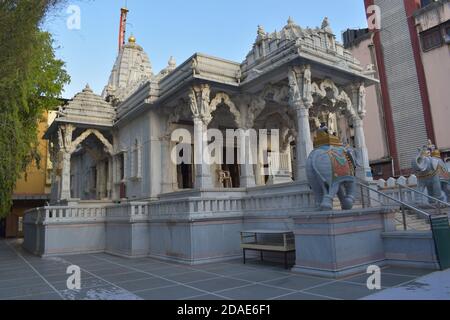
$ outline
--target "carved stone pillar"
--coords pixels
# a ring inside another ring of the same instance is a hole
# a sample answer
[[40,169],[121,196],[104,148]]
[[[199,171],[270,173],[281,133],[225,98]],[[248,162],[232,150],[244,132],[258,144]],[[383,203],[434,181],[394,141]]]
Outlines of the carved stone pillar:
[[[250,188],[256,186],[256,182],[255,178],[254,167],[253,163],[250,162],[250,157],[245,156],[245,160],[244,163],[240,165],[240,186],[244,188]],[[251,149],[250,142],[245,144],[247,150],[243,151],[246,153],[251,153],[250,147]]]
[[201,118],[195,117],[194,120],[194,148],[195,174],[195,189],[204,189],[213,188],[210,166],[207,158],[207,126]]
[[71,166],[70,162],[71,160],[72,144],[72,140],[73,132],[75,128],[71,125],[62,125],[58,131],[59,149],[61,153],[61,181],[60,196],[59,200],[70,200],[71,198],[70,182],[71,176]]
[[189,104],[192,112],[194,125],[194,152],[195,174],[195,181],[194,185],[196,189],[204,189],[213,188],[210,165],[207,158],[208,154],[207,150],[208,146],[207,135],[207,128],[211,120],[210,97],[210,89],[208,85],[202,85],[191,88],[191,91],[189,95]]
[[175,191],[174,179],[173,176],[176,171],[176,165],[172,162],[171,157],[171,147],[170,134],[162,137],[161,141],[162,147],[162,166],[163,164],[162,173],[162,193],[169,193]]
[[358,177],[364,180],[368,181],[372,181],[373,179],[370,166],[367,146],[366,145],[364,130],[363,125],[363,120],[358,117],[353,117],[353,124],[355,132],[355,147],[357,152],[360,157],[360,160],[363,167],[358,167],[356,171]]
[[364,84],[355,84],[351,86],[352,97],[352,101],[355,113],[352,117],[352,121],[354,129],[355,141],[355,148],[362,166],[357,168],[356,173],[358,178],[368,181],[372,181],[373,179],[370,166],[368,152],[365,137],[363,120],[366,114],[366,93],[365,89]]
[[[261,114],[266,105],[266,101],[259,96],[246,94],[236,98],[241,113],[240,126],[246,133],[254,127],[256,118]],[[250,188],[262,184],[262,178],[260,174],[260,168],[258,159],[259,155],[253,155],[252,148],[252,142],[250,137],[245,143],[246,162],[240,165],[240,186],[244,188]],[[251,164],[249,160],[251,155],[257,157],[253,160]],[[255,172],[255,167],[254,163],[256,163],[256,175]]]
[[311,132],[309,118],[309,108],[312,106],[313,102],[311,90],[311,74],[310,65],[300,67],[294,67],[289,70],[289,81],[290,91],[289,95],[290,99],[290,105],[296,110],[297,125],[298,129],[296,150],[297,154],[297,181],[307,182],[306,168],[306,164],[308,156],[313,150],[313,143],[311,137]]
[[108,177],[107,185],[106,190],[107,188],[107,198],[109,199],[113,199],[113,195],[112,193],[114,182],[114,173],[113,168],[114,170],[114,164],[113,157],[111,154],[108,158],[108,169],[107,173]]

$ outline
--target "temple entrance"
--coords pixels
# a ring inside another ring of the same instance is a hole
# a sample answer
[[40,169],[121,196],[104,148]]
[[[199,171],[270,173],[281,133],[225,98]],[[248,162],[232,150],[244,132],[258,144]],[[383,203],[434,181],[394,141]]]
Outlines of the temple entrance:
[[189,164],[181,163],[183,164],[177,165],[177,174],[178,188],[181,189],[191,189],[194,187],[193,178],[193,166]]
[[234,147],[234,163],[227,164],[227,158],[226,156],[227,148],[224,148],[223,153],[223,163],[221,167],[222,173],[221,171],[222,176],[219,176],[220,184],[225,188],[240,188],[240,167],[238,163],[238,149]]
[[[194,166],[192,165],[193,159],[193,157],[190,165],[183,162],[181,164],[177,165],[177,175],[178,189],[193,189],[194,187]],[[184,155],[184,150],[181,150],[179,155],[182,159]],[[191,145],[192,150],[194,149],[194,145]]]

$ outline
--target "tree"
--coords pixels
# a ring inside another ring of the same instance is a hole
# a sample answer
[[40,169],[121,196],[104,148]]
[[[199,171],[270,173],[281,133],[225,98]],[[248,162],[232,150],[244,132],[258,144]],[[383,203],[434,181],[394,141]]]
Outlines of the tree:
[[8,215],[11,207],[11,197],[17,180],[32,161],[37,161],[39,166],[39,155],[37,151],[38,138],[37,133],[38,123],[45,110],[51,109],[58,105],[58,100],[65,84],[69,82],[70,78],[64,68],[65,63],[55,57],[52,38],[50,34],[39,29],[47,14],[62,2],[58,0],[0,0],[0,217]]

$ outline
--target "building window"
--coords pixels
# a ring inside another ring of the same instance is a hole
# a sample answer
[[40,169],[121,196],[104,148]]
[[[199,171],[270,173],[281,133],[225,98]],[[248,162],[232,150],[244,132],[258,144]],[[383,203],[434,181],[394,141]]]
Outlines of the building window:
[[422,44],[422,48],[424,52],[429,51],[438,47],[442,46],[443,42],[440,26],[435,28],[431,29],[421,33]]

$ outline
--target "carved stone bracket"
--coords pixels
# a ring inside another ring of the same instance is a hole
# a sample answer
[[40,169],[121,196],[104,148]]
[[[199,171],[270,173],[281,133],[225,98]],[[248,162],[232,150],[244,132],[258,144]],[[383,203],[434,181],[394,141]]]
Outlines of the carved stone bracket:
[[72,147],[72,141],[73,133],[76,127],[70,124],[66,124],[61,126],[58,129],[58,142],[60,151],[63,151],[69,153]]
[[210,86],[206,84],[201,85],[192,87],[189,93],[189,105],[194,119],[201,119],[204,123],[204,124],[208,125],[212,119],[210,105],[210,95],[211,93]]
[[297,108],[300,107],[309,108],[313,105],[312,88],[312,80],[311,69],[310,65],[305,65],[303,66],[293,66],[289,69],[288,73],[289,87],[289,99],[290,105]]

